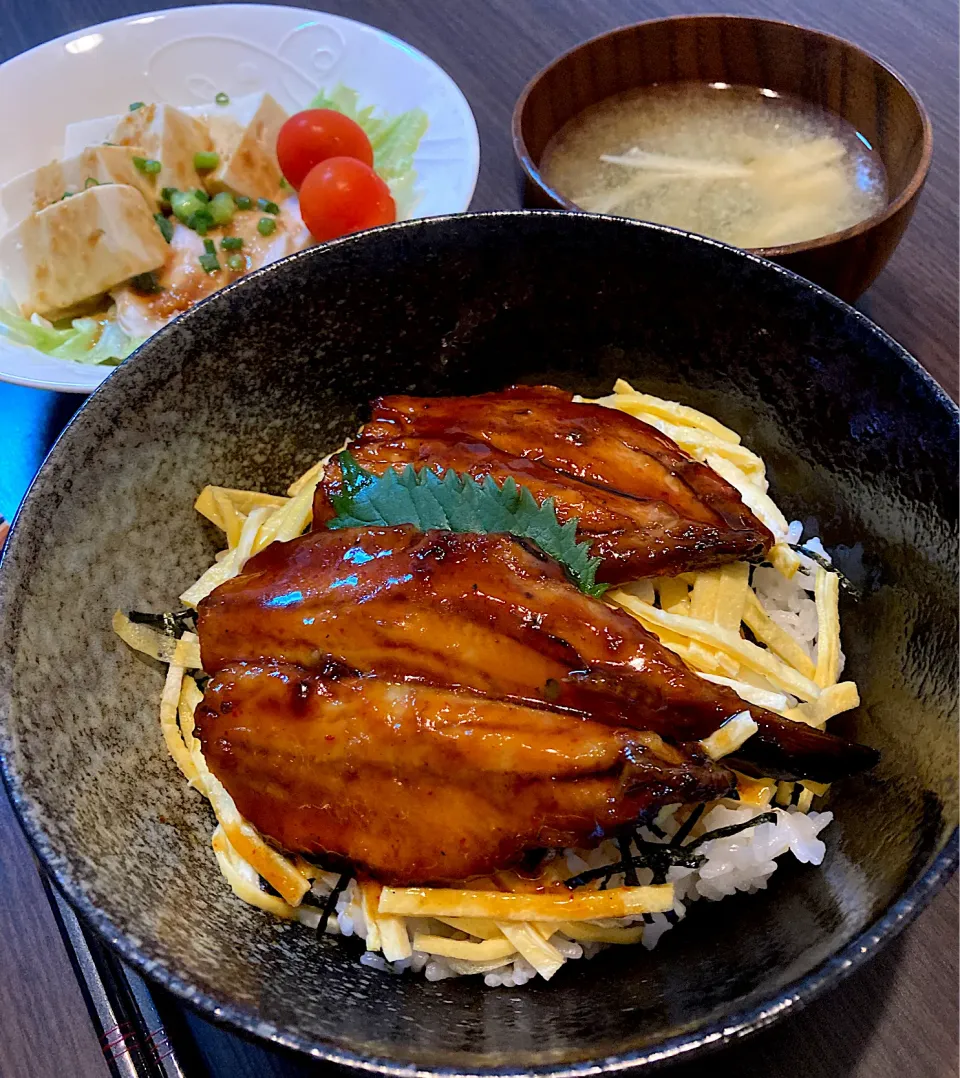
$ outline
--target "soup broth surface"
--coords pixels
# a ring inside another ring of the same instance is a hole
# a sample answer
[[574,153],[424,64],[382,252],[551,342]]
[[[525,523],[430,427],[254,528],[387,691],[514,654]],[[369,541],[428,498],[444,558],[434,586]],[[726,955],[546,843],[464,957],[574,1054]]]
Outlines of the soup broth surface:
[[550,187],[588,212],[615,214],[679,227],[745,248],[772,247],[809,240],[848,228],[880,211],[888,199],[884,165],[865,139],[844,119],[801,100],[769,90],[718,83],[680,83],[643,87],[603,100],[570,120],[548,143],[540,169]]

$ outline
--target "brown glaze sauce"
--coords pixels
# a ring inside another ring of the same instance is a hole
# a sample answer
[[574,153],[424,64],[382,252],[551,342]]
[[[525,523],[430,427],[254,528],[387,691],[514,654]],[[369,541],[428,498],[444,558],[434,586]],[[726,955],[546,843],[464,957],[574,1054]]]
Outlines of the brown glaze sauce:
[[[696,744],[745,707],[736,693],[700,678],[632,618],[580,592],[535,544],[506,535],[421,531],[411,526],[324,530],[341,476],[333,465],[316,495],[314,530],[287,543],[273,543],[200,603],[198,625],[204,669],[213,676],[196,718],[207,761],[249,820],[283,848],[348,862],[384,881],[406,884],[458,880],[503,869],[539,848],[589,844],[665,804],[713,799],[731,791],[732,772],[705,759]],[[582,516],[584,532],[625,576],[639,565],[674,572],[763,553],[773,539],[725,482],[652,428],[620,413],[573,403],[570,395],[547,387],[516,387],[503,393],[471,398],[384,398],[353,448],[357,461],[374,472],[411,463],[503,478],[510,474],[540,497],[555,497],[559,519]],[[872,766],[874,751],[752,706],[759,731],[745,743],[735,766],[767,775],[829,782]]]

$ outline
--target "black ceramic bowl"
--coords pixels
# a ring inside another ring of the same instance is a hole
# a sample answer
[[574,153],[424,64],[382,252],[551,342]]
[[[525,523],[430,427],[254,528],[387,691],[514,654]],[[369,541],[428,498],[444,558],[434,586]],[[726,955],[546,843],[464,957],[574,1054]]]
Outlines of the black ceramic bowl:
[[[954,867],[956,814],[956,409],[912,358],[862,316],[791,273],[717,244],[656,227],[581,215],[507,213],[412,222],[312,250],[240,281],[157,335],[95,393],[53,450],[18,516],[0,576],[0,682],[5,778],[38,855],[84,918],[135,965],[215,1018],[324,1058],[393,1074],[571,1072],[639,1066],[740,1035],[803,1003],[869,957],[925,903]],[[204,802],[184,786],[163,748],[156,717],[161,675],[113,638],[109,619],[114,608],[166,609],[210,561],[217,539],[190,506],[206,482],[276,491],[357,427],[369,399],[385,392],[466,393],[520,381],[554,383],[594,395],[607,391],[616,376],[704,409],[737,429],[771,466],[774,494],[789,515],[815,519],[825,542],[867,586],[862,602],[844,602],[845,649],[864,704],[838,726],[883,751],[876,771],[836,787],[824,867],[782,867],[765,893],[698,907],[654,952],[621,948],[520,991],[485,989],[477,978],[432,983],[360,968],[351,948],[241,905],[219,876],[209,845],[212,819]]]

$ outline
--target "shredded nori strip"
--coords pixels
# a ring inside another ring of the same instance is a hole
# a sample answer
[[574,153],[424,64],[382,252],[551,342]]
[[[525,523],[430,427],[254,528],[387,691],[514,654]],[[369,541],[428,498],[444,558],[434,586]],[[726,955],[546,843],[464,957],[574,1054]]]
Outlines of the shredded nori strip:
[[667,838],[666,832],[661,829],[656,823],[654,819],[652,819],[643,824],[643,826],[657,837],[663,839]]
[[817,552],[809,549],[802,544],[789,544],[790,548],[796,552],[800,553],[812,560],[822,568],[838,576],[840,587],[857,600],[863,597],[862,589],[854,583],[834,565]]
[[317,935],[321,937],[325,933],[327,925],[331,916],[335,912],[337,903],[353,876],[353,870],[349,868],[342,872],[324,905],[322,915],[317,927]]
[[668,868],[675,866],[697,868],[703,863],[704,857],[700,855],[693,855],[669,845],[659,845],[649,844],[641,853],[646,855],[648,865],[653,871],[652,885],[660,885],[666,883]]
[[670,841],[670,845],[674,847],[681,847],[696,824],[704,813],[705,807],[702,803],[696,806],[691,812]]
[[617,844],[621,854],[621,865],[625,878],[625,884],[628,886],[639,886],[639,881],[636,870],[630,851],[630,836],[622,834],[617,837]]
[[169,636],[180,639],[186,631],[193,631],[196,626],[197,613],[194,609],[184,608],[157,614],[148,612],[132,611],[128,613],[129,620],[134,623],[144,624],[156,629]]
[[[605,890],[613,875],[623,872],[626,878],[628,867],[635,873],[636,868],[647,868],[653,872],[653,885],[666,882],[667,869],[674,866],[697,868],[706,860],[705,855],[695,852],[697,847],[711,840],[728,837],[763,823],[776,823],[777,817],[775,810],[763,813],[749,820],[708,831],[698,838],[685,845],[675,844],[678,836],[685,839],[701,814],[704,806],[699,805],[692,812],[670,844],[662,844],[646,842],[638,837],[633,840],[639,853],[631,858],[624,855],[621,861],[599,868],[585,871],[567,880],[565,885],[572,890],[596,879],[602,880],[600,890]],[[624,854],[624,846],[620,845],[621,853]]]
[[626,874],[626,865],[634,869],[643,868],[653,870],[655,884],[664,882],[667,869],[675,865],[694,868],[698,867],[704,860],[702,855],[691,854],[685,849],[678,849],[666,844],[651,843],[640,840],[634,840],[639,851],[637,855],[610,865],[585,871],[566,881],[566,886],[572,889],[598,879],[602,881],[600,890],[604,890],[613,875],[622,872]]
[[685,850],[690,851],[711,840],[728,837],[760,824],[777,822],[777,815],[775,811],[769,811],[743,822],[722,827],[707,832],[684,847]]

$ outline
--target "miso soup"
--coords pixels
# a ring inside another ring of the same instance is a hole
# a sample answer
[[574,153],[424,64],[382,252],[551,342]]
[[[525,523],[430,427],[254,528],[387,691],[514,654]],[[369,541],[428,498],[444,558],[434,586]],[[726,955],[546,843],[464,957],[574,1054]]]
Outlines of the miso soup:
[[541,173],[553,189],[588,212],[615,214],[674,226],[747,248],[779,246],[809,240],[848,228],[882,210],[888,196],[883,164],[866,139],[842,118],[802,101],[770,90],[724,84],[681,83],[644,87],[605,99],[574,117],[550,141],[542,158]]

